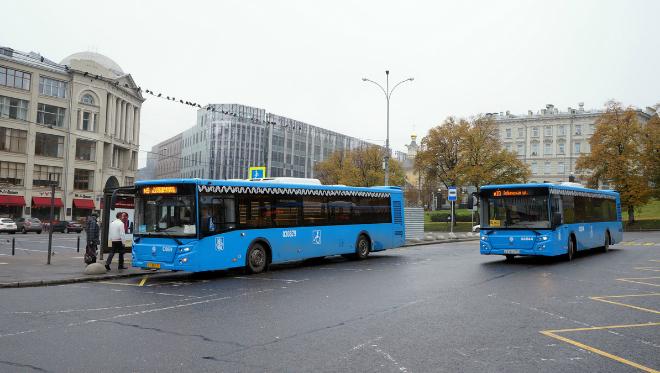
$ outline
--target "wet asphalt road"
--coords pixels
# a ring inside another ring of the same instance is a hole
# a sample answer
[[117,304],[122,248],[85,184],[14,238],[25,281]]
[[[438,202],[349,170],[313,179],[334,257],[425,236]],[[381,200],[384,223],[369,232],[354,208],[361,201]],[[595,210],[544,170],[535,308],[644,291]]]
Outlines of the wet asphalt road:
[[586,253],[571,262],[523,257],[509,264],[500,257],[479,256],[477,241],[403,248],[375,254],[360,263],[332,257],[319,262],[280,266],[262,275],[245,276],[238,272],[222,272],[204,276],[175,275],[41,288],[0,289],[0,372],[53,371],[58,372],[109,371],[277,371],[442,372],[631,372],[660,367],[660,232],[625,235],[625,243],[613,246],[609,254]]

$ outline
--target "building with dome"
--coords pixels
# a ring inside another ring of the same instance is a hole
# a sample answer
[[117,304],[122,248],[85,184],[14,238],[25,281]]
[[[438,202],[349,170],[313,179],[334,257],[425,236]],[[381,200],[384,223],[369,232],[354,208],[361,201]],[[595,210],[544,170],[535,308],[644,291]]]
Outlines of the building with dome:
[[35,52],[27,53],[0,46],[0,217],[35,217],[48,220],[50,212],[50,183],[55,182],[55,217],[59,220],[72,220],[84,218],[94,211],[100,209],[104,188],[133,184],[136,176],[139,141],[141,105],[144,99],[130,74],[125,73],[117,63],[106,56],[92,52],[75,53],[57,63]]

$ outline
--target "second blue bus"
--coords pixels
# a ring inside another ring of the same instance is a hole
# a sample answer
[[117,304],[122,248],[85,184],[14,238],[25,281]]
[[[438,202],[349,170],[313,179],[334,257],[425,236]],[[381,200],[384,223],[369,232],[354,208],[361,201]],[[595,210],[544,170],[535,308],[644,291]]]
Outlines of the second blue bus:
[[572,183],[568,185],[543,183],[545,184],[525,184],[491,185],[482,187],[479,193],[480,203],[480,253],[484,255],[505,255],[508,261],[518,255],[533,256],[555,256],[564,255],[568,260],[572,260],[576,252],[596,248],[607,251],[610,245],[622,241],[621,210],[619,192],[588,189]]

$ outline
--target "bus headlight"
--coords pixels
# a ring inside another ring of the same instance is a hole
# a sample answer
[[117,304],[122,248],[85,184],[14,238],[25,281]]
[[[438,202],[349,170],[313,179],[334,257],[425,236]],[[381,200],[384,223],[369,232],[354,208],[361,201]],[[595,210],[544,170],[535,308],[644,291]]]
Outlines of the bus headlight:
[[547,241],[549,239],[548,236],[538,236],[537,239],[537,241]]
[[486,241],[488,240],[488,237],[484,235],[482,237],[481,235],[481,240]]
[[188,257],[185,257],[179,260],[180,265],[181,264],[184,264],[188,262]]
[[191,251],[191,248],[189,247],[183,247],[178,249],[179,253],[186,253]]

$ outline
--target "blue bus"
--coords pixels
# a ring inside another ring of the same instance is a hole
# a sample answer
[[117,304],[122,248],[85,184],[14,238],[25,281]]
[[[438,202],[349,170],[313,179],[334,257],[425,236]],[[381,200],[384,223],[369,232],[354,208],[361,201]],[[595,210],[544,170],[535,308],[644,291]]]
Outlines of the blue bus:
[[604,251],[608,251],[610,245],[621,241],[623,234],[619,193],[611,191],[587,189],[576,183],[544,184],[517,184],[484,186],[479,190],[480,212],[480,253],[484,255],[505,255],[508,261],[517,255],[534,256],[556,256],[563,255],[571,261],[577,251],[600,248]]
[[365,259],[370,253],[400,246],[404,244],[403,197],[399,187],[365,187],[327,186],[306,178],[294,183],[288,180],[269,179],[256,181],[234,180],[174,179],[136,182],[134,189],[135,197],[135,220],[131,263],[134,267],[199,272],[244,267],[251,273],[263,272],[272,264],[335,255],[341,255],[357,259]]

